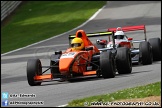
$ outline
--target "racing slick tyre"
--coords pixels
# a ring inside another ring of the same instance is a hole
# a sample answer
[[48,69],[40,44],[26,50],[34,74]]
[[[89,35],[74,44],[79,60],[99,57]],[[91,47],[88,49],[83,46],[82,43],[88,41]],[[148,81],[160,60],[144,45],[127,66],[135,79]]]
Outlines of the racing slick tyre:
[[42,75],[42,65],[40,60],[38,59],[29,59],[27,62],[27,76],[28,84],[31,86],[41,85],[42,82],[35,82],[34,77],[36,75]]
[[132,72],[132,66],[131,53],[129,49],[125,47],[119,47],[121,48],[117,48],[116,60],[116,64],[117,68],[119,74],[127,74]]
[[115,70],[115,64],[114,60],[115,60],[113,55],[111,51],[107,51],[109,52],[102,52],[100,55],[100,68],[102,73],[102,77],[105,78],[114,78],[116,73]]
[[145,65],[152,64],[153,58],[152,54],[152,50],[149,42],[145,41],[144,42],[140,42],[139,47],[139,56],[142,64]]
[[162,60],[161,59],[161,42],[160,38],[150,38],[148,41],[152,47],[153,60],[156,61]]

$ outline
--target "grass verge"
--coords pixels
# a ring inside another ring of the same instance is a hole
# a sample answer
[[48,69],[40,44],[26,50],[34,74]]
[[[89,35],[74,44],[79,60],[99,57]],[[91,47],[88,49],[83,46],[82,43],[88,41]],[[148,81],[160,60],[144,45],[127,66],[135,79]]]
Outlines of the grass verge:
[[3,25],[1,23],[1,54],[15,49],[20,48],[39,41],[43,40],[70,30],[80,25],[88,19],[99,9],[104,5],[106,4],[106,1],[27,1],[16,10],[11,17],[8,22]]
[[[70,102],[69,102],[67,107],[81,107],[85,106],[85,102],[86,104],[86,106],[90,106],[90,102],[91,103],[96,102],[111,102],[116,100],[125,99],[129,99],[142,98],[152,96],[161,96],[161,82],[158,82],[154,83],[142,86],[138,86],[133,88],[130,88],[118,91],[113,93],[101,95],[93,96],[80,99],[73,100]],[[89,104],[87,104],[88,102]]]

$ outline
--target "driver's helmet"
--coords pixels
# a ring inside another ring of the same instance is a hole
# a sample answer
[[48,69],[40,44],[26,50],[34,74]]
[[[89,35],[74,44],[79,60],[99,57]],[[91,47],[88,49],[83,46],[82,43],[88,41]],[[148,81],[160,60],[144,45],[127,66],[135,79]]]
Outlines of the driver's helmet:
[[80,38],[74,38],[71,42],[72,51],[73,50],[80,50],[84,49],[84,43],[82,39]]
[[[119,27],[118,27],[114,36],[115,39],[123,39],[125,34],[124,33],[120,27]],[[119,29],[120,28],[120,31]]]

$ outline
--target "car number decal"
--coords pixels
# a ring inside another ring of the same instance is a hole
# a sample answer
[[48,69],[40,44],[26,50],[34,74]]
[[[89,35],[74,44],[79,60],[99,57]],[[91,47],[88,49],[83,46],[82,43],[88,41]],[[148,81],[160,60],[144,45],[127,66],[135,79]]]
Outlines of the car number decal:
[[74,58],[74,57],[76,53],[74,52],[70,52],[68,53],[62,54],[60,58]]

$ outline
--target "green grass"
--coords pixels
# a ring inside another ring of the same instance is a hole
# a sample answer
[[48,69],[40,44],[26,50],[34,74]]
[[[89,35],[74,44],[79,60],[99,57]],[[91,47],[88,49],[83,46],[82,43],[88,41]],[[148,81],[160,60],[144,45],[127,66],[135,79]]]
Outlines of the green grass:
[[126,99],[141,98],[152,96],[161,96],[161,82],[155,82],[157,83],[148,84],[148,85],[133,87],[135,88],[130,88],[122,90],[109,94],[100,95],[89,97],[84,98],[80,99],[73,100],[70,102],[69,102],[67,107],[83,107],[85,102],[91,103],[92,102],[108,102],[108,101],[110,102],[115,100]]
[[39,41],[43,40],[70,30],[80,25],[88,19],[99,9],[104,5],[106,4],[106,1],[28,1],[18,8],[11,17],[9,21],[5,25],[1,26],[1,53],[3,53],[20,48]]

